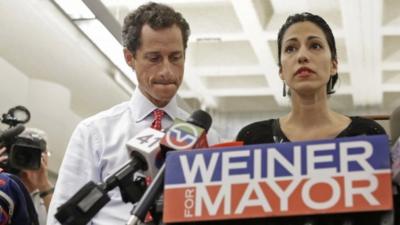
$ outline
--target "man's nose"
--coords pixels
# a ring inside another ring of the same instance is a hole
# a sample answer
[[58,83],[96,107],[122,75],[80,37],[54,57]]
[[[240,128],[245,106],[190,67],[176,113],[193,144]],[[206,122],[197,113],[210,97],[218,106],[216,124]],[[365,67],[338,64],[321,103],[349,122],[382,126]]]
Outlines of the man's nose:
[[162,67],[160,73],[164,76],[168,76],[172,74],[172,64],[167,57],[166,59],[164,59],[162,64],[161,67]]

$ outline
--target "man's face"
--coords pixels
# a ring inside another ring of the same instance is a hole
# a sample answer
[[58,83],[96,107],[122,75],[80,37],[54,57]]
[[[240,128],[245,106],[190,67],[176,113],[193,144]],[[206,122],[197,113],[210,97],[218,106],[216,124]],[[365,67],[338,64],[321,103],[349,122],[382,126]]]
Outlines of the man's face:
[[141,36],[141,44],[134,55],[127,49],[124,50],[126,62],[136,71],[139,88],[146,97],[154,104],[159,107],[163,107],[168,104],[171,99],[176,93],[182,81],[184,70],[184,63],[185,57],[181,30],[176,25],[158,30],[154,30],[147,24],[142,27]]

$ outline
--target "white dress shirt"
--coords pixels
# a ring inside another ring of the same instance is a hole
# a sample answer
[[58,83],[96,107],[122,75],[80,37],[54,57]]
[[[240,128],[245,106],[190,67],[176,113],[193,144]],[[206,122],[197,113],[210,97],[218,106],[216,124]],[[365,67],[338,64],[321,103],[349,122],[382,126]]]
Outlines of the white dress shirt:
[[34,206],[38,216],[39,224],[42,225],[46,225],[47,214],[46,207],[43,200],[40,196],[40,193],[38,189],[30,193]]
[[[113,173],[123,165],[130,160],[125,144],[137,134],[144,129],[150,127],[153,119],[152,112],[157,107],[150,102],[137,88],[129,101],[120,104],[86,119],[79,123],[72,135],[63,159],[55,189],[49,209],[47,223],[49,225],[59,224],[54,216],[58,207],[64,203],[83,186],[90,181],[97,183],[103,182],[109,175]],[[111,199],[99,212],[92,220],[89,224],[94,225],[124,225],[130,217],[130,212],[132,208],[132,204],[123,202],[121,197],[119,187],[107,193]],[[175,118],[179,118],[184,120],[188,118],[189,114],[181,109],[177,105],[175,96],[166,107],[162,108],[165,112],[166,116],[163,117],[162,124],[163,128],[169,127]],[[215,131],[210,130],[208,137],[208,142],[210,145],[218,143],[220,141],[219,137]]]

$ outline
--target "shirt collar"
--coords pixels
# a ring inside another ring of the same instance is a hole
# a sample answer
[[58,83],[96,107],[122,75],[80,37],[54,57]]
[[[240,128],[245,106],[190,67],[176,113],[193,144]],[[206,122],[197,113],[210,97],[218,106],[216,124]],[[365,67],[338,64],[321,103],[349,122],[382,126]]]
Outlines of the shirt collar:
[[[135,114],[135,122],[139,122],[143,120],[153,112],[158,107],[153,104],[148,98],[143,95],[142,91],[138,88],[136,88],[134,92],[130,101],[130,107]],[[159,109],[163,110],[173,121],[177,116],[178,112],[178,107],[176,97],[175,95],[166,106],[162,108]]]
[[33,197],[40,194],[40,193],[39,189],[36,189],[29,194]]

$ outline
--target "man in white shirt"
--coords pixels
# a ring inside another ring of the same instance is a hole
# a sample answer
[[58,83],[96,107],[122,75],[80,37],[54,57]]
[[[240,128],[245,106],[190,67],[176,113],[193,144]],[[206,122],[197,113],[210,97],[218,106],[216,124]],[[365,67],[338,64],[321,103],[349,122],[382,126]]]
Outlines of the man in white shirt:
[[[166,128],[170,126],[175,118],[185,119],[190,115],[177,106],[176,93],[182,81],[184,70],[185,52],[190,31],[188,24],[181,14],[176,12],[171,8],[165,5],[156,3],[147,3],[126,16],[123,27],[124,56],[127,63],[136,73],[138,85],[130,101],[122,103],[82,121],[75,130],[70,140],[61,166],[52,201],[49,209],[47,225],[59,224],[54,216],[58,207],[64,203],[84,185],[89,181],[97,183],[104,182],[105,178],[130,159],[125,144],[140,131],[151,126],[153,122],[153,110],[161,109],[164,115],[161,121],[161,127]],[[111,199],[92,220],[89,224],[94,225],[111,225],[125,224],[129,218],[132,204],[125,204],[122,200],[118,187],[108,193]],[[218,143],[218,136],[212,131],[208,136],[208,143],[213,144]]]

